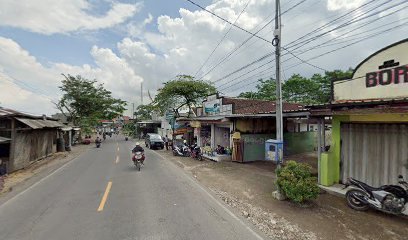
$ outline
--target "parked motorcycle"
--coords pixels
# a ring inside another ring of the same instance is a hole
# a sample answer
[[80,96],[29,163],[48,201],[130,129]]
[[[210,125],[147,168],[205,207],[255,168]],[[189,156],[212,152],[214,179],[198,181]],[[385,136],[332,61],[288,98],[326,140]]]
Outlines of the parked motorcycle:
[[142,161],[146,160],[145,159],[145,156],[143,152],[136,152],[133,157],[132,160],[134,164],[138,170],[139,172],[141,169]]
[[173,155],[176,156],[190,157],[191,155],[191,151],[189,147],[185,145],[179,146],[175,145],[173,148]]
[[378,188],[373,187],[366,184],[353,178],[349,178],[347,182],[346,187],[352,186],[353,188],[347,191],[346,195],[347,203],[350,207],[356,210],[361,211],[368,210],[370,207],[387,213],[398,215],[405,211],[408,204],[408,183],[404,180],[402,174],[397,177],[399,178],[398,183],[402,186],[396,185],[385,185]]
[[203,160],[201,151],[200,147],[196,144],[195,144],[193,145],[192,145],[190,149],[191,149],[191,157],[194,159],[201,161]]

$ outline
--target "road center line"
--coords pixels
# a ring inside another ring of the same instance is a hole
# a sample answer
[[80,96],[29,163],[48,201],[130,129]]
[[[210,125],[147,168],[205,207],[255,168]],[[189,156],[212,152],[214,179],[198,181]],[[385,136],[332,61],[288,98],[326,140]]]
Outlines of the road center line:
[[115,162],[116,164],[119,163],[119,156],[117,154]]
[[106,188],[105,192],[103,196],[98,209],[96,210],[99,212],[103,211],[105,203],[106,203],[108,197],[112,184],[112,182],[108,182],[108,184]]

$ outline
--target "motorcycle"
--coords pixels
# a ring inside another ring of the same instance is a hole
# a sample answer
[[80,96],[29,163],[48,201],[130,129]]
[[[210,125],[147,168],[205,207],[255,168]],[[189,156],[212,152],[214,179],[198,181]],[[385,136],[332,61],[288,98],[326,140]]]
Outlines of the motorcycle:
[[128,141],[128,137],[126,135],[125,140],[126,141]]
[[142,161],[146,160],[145,159],[145,156],[143,152],[136,152],[133,157],[132,160],[134,164],[138,170],[139,172],[141,169]]
[[405,210],[408,204],[408,183],[404,180],[402,174],[397,177],[399,178],[398,183],[402,186],[396,185],[385,185],[378,188],[373,187],[366,184],[365,183],[352,178],[349,178],[347,182],[346,187],[353,186],[353,188],[347,191],[346,196],[348,206],[355,210],[362,211],[368,210],[370,207],[386,213],[397,215],[402,214]]
[[176,156],[190,157],[191,155],[191,151],[189,147],[185,145],[179,146],[175,145],[173,148],[173,155]]
[[100,148],[101,144],[101,142],[100,141],[96,141],[95,144],[96,144],[96,148]]
[[191,156],[193,159],[197,159],[197,160],[201,161],[203,160],[201,150],[199,146],[196,145],[198,144],[195,144],[191,146]]

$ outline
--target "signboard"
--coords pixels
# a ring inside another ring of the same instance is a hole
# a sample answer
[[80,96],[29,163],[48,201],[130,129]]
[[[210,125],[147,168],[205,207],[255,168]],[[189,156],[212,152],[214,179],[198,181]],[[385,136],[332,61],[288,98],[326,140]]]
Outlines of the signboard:
[[351,79],[333,81],[333,97],[335,102],[340,102],[350,100],[386,99],[403,98],[408,97],[408,40],[404,40],[389,46],[373,54],[357,66]]
[[173,118],[174,119],[175,114],[174,113],[173,111],[167,111],[165,114],[165,119],[170,122]]
[[204,112],[211,115],[218,114],[220,113],[221,99],[215,99],[215,100],[204,102]]

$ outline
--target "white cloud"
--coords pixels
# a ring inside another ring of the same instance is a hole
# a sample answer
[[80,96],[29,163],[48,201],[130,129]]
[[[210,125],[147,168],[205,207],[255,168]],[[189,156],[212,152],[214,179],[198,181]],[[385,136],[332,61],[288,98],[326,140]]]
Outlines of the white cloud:
[[328,10],[332,11],[343,10],[347,10],[356,8],[363,4],[366,0],[328,0],[327,2],[327,6]]
[[[54,107],[51,100],[56,102],[61,94],[58,89],[62,79],[61,73],[75,75],[80,75],[89,79],[95,79],[104,84],[108,90],[112,91],[112,95],[123,99],[127,101],[134,101],[140,98],[136,96],[135,92],[139,90],[143,78],[136,74],[129,66],[125,60],[117,56],[109,49],[99,48],[95,46],[91,49],[90,53],[94,59],[97,66],[92,68],[90,65],[76,66],[63,63],[53,63],[50,67],[46,67],[41,64],[27,51],[21,48],[17,43],[10,39],[0,37],[0,77],[1,81],[0,94],[0,102],[8,106],[12,106],[18,109],[29,109],[39,114],[44,112],[49,113],[55,112]],[[13,98],[11,93],[17,93],[17,95]],[[33,101],[29,105],[27,101]]]
[[[137,104],[140,102],[140,82],[143,81],[146,102],[148,89],[152,94],[166,81],[178,74],[194,74],[211,53],[221,38],[229,28],[229,25],[203,11],[180,9],[178,17],[160,16],[155,19],[151,15],[139,23],[131,23],[135,26],[143,26],[130,33],[117,43],[115,49],[111,49],[94,46],[90,51],[96,66],[85,65],[79,66],[56,62],[49,67],[44,67],[32,56],[11,39],[0,39],[0,65],[6,74],[22,80],[29,79],[30,83],[38,83],[40,87],[49,86],[45,89],[56,89],[61,79],[60,73],[79,74],[90,79],[95,79],[106,84],[107,88],[112,91],[115,96]],[[343,11],[357,7],[350,0],[343,4],[339,1],[327,0],[329,1],[302,5],[283,16],[283,46],[304,35],[309,37],[308,33],[318,27],[323,25],[343,12],[331,12],[337,9]],[[337,52],[311,61],[311,63],[329,70],[354,67],[371,53],[387,45],[397,41],[408,34],[408,30],[399,29],[399,33],[380,36]],[[273,52],[273,46],[258,39],[253,38],[226,61],[221,64],[205,78],[213,81],[266,54]],[[251,31],[256,31],[268,21],[273,19],[274,0],[257,0],[250,3],[238,22],[242,26]],[[233,28],[198,75],[200,77],[214,66],[233,49],[241,44],[250,35]],[[248,1],[241,0],[220,0],[206,7],[233,22]],[[283,60],[284,76],[288,77],[295,72],[307,76],[321,71],[305,64],[287,68],[299,63],[299,59],[288,60],[292,57],[283,50]],[[353,25],[321,37],[307,44],[302,44],[296,51],[303,50],[327,41],[334,43],[344,35],[346,31],[357,26]],[[242,77],[227,85],[235,86],[222,92],[231,95],[253,88],[258,77],[253,77],[238,84],[237,81],[245,79]],[[308,59],[340,46],[341,44],[326,48],[318,49],[299,55],[303,59]],[[270,64],[245,76],[250,77],[266,68],[271,67],[270,73],[261,76],[266,77],[273,76],[274,63]],[[268,39],[272,38],[273,23],[258,34]],[[265,63],[265,61],[247,69],[222,82],[217,83],[218,86]],[[146,31],[143,25],[151,23],[156,20],[157,31]],[[379,20],[376,24],[382,24],[395,20],[395,17]],[[360,28],[349,35],[367,30],[369,28]],[[288,9],[293,4],[284,4],[282,9]],[[360,5],[364,1],[358,1]],[[370,28],[376,28],[373,24]]]
[[154,18],[149,12],[148,16],[143,22],[139,23],[132,22],[127,25],[127,30],[129,35],[133,37],[140,37],[142,33],[146,26],[147,25],[153,22]]
[[55,33],[67,33],[80,30],[95,30],[103,28],[108,28],[116,25],[122,23],[141,9],[142,4],[126,4],[113,2],[111,7],[104,16],[93,16],[86,12],[92,10],[92,5],[85,0],[21,0],[17,1],[13,0],[2,0],[0,11],[0,25],[21,28],[30,31],[49,35]]

